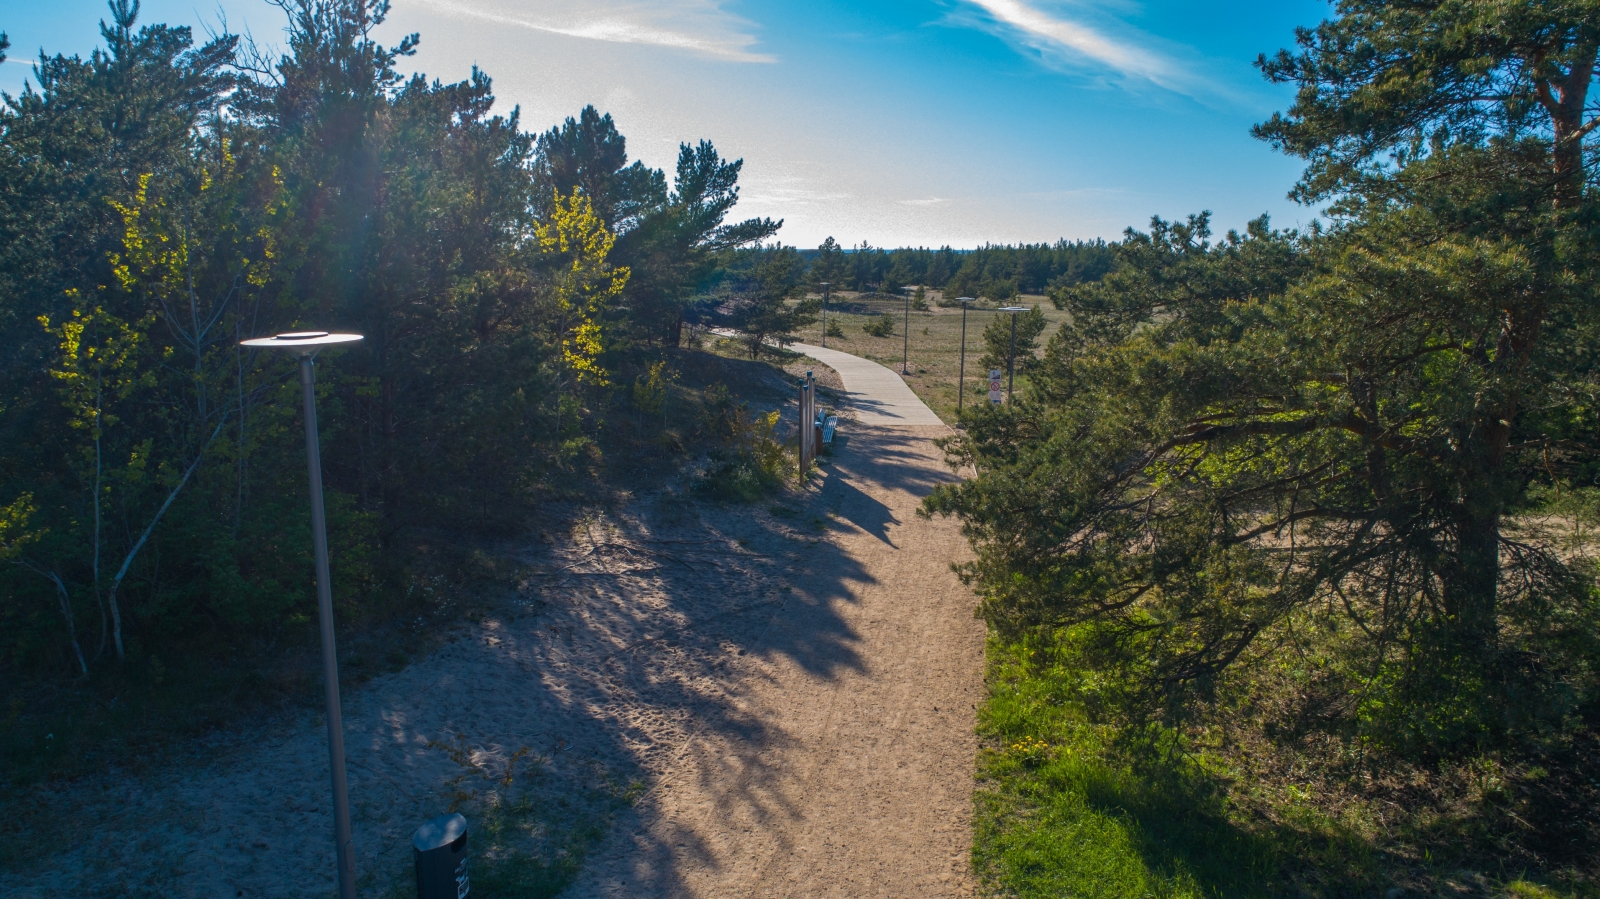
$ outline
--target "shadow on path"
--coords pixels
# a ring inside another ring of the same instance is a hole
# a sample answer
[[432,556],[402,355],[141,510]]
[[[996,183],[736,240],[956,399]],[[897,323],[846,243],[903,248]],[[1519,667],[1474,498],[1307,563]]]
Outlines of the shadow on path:
[[[779,601],[760,614],[702,629],[695,640],[729,647],[740,660],[710,693],[663,694],[655,669],[633,668],[629,686],[695,712],[694,723],[660,766],[647,792],[573,890],[572,897],[764,896],[964,895],[971,778],[971,706],[981,689],[982,626],[971,618],[972,598],[947,569],[962,546],[953,526],[918,519],[914,509],[935,484],[951,481],[930,441],[945,429],[896,430],[861,428],[812,487],[801,517],[829,511],[843,524],[824,542],[803,541],[784,572]],[[712,692],[723,698],[709,705],[700,702]]]
[[[896,431],[855,427],[788,516],[757,507],[711,507],[667,492],[639,501],[640,514],[598,516],[551,546],[530,546],[520,555],[527,572],[515,601],[461,632],[435,655],[348,692],[345,710],[357,863],[364,895],[386,896],[409,877],[410,831],[463,795],[484,795],[507,774],[555,818],[602,814],[604,785],[638,782],[644,790],[573,886],[574,897],[738,895],[761,884],[762,895],[901,895],[899,883],[921,896],[944,895],[961,882],[972,754],[966,697],[980,690],[982,631],[971,619],[971,598],[947,570],[962,548],[952,526],[915,518],[916,504],[935,484],[952,480],[929,441],[944,428]],[[207,761],[154,776],[108,775],[88,804],[79,844],[44,870],[0,872],[0,892],[9,897],[93,895],[110,883],[127,895],[268,897],[322,895],[332,890],[326,751],[320,719],[310,714],[284,725],[242,730],[205,748]]]

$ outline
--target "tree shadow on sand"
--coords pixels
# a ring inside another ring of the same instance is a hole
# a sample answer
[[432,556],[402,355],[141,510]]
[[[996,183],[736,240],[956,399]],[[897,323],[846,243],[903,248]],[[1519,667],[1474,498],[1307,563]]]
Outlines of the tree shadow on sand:
[[[406,671],[440,678],[420,697],[392,688],[383,707],[351,716],[352,775],[357,790],[439,796],[465,769],[482,788],[462,809],[497,823],[496,857],[479,857],[487,874],[535,859],[548,896],[565,887],[603,835],[584,823],[610,822],[606,859],[625,868],[627,882],[653,896],[684,893],[683,866],[715,866],[718,850],[690,831],[661,826],[652,790],[663,771],[701,779],[702,794],[714,797],[719,818],[775,822],[801,816],[795,797],[785,794],[784,774],[764,762],[794,745],[796,737],[744,706],[743,693],[772,666],[793,666],[824,682],[863,672],[865,663],[846,613],[873,576],[838,545],[821,537],[824,528],[856,528],[891,546],[890,528],[902,522],[872,491],[906,490],[920,497],[951,476],[928,466],[913,433],[862,428],[839,446],[823,472],[775,514],[762,508],[706,504],[669,490],[639,501],[627,515],[603,516],[574,527],[572,542],[528,552],[528,575],[517,602],[445,651],[444,658]],[[357,816],[357,845],[376,869],[403,872],[409,861],[403,830]],[[374,800],[373,808],[414,807],[420,821],[427,803]],[[463,745],[453,761],[438,741],[454,737]],[[515,802],[528,814],[510,821],[499,810]],[[518,786],[493,786],[503,772]]]

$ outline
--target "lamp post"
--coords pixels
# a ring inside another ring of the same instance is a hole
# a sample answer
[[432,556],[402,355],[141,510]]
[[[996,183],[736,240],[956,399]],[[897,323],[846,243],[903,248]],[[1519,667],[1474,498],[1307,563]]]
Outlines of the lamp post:
[[962,311],[961,347],[960,354],[960,372],[958,378],[958,422],[962,412],[964,397],[964,382],[965,344],[968,305],[975,298],[967,297],[960,297],[957,301],[961,303]]
[[291,333],[242,341],[246,347],[286,349],[298,354],[303,398],[320,629],[325,686],[328,739],[334,801],[335,835],[340,899],[355,899],[355,879],[347,779],[340,704],[319,441],[315,404],[315,377],[313,357],[319,349],[363,340],[361,335],[313,331]]
[[909,375],[908,364],[909,332],[910,328],[909,321],[909,308],[910,294],[906,292],[910,288],[902,288],[905,303],[904,314],[903,351],[902,375]]
[[820,284],[824,293],[822,307],[822,337],[821,346],[826,349],[827,329],[827,323],[826,319],[829,294],[830,282],[823,280]]
[[1016,329],[1016,315],[1020,312],[1028,311],[1028,307],[1012,306],[1001,308],[997,311],[1011,313],[1011,328],[1010,349],[1008,361],[1007,403],[1010,403],[1013,396],[1014,384],[1014,372]]

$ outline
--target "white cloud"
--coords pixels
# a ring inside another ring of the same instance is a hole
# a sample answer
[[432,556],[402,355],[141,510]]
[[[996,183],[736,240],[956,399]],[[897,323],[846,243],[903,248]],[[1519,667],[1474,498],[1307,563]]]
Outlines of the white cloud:
[[[851,194],[841,192],[815,189],[802,186],[786,186],[782,182],[789,179],[777,179],[779,183],[769,183],[758,177],[751,179],[741,192],[741,209],[755,205],[772,206],[780,209],[797,206],[810,206],[820,204],[835,204],[840,201],[853,199]],[[781,210],[775,217],[782,217]]]
[[904,205],[917,206],[931,206],[938,205],[950,202],[948,198],[930,197],[929,198],[919,199],[899,200],[898,202]]
[[758,43],[751,23],[722,9],[724,0],[650,0],[641,3],[624,0],[453,0],[418,0],[423,5],[457,15],[569,37],[615,43],[651,45],[682,50],[710,58],[738,62],[774,62],[776,58],[753,49]]
[[1196,79],[1170,58],[1141,45],[1141,41],[1116,37],[1082,22],[1046,12],[1023,0],[967,0],[973,5],[981,9],[1010,36],[1043,55],[1063,62],[1081,64],[1086,61],[1111,69],[1125,76],[1138,78],[1181,93],[1190,94]]

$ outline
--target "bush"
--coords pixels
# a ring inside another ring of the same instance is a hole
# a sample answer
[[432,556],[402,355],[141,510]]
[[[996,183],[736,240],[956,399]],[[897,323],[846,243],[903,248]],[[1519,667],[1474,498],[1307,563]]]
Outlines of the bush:
[[695,490],[711,498],[723,501],[752,502],[780,486],[788,458],[783,446],[773,435],[781,413],[751,413],[747,404],[734,402],[726,386],[718,385],[708,395],[707,427],[721,445],[711,451],[708,466],[696,481]]
[[883,338],[892,336],[895,331],[893,315],[884,312],[863,324],[863,329],[868,335]]
[[758,459],[748,453],[718,449],[711,454],[711,462],[696,485],[699,492],[712,499],[728,502],[754,502],[779,485],[780,479],[761,466]]

